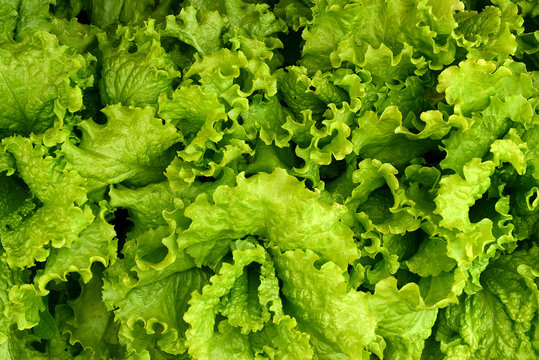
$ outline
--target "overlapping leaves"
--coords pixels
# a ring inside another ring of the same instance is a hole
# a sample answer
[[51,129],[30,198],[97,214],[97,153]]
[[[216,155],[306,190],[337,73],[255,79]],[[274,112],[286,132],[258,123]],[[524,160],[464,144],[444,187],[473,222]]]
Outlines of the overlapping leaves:
[[464,359],[534,359],[538,357],[537,235],[539,228],[538,6],[532,1],[382,0],[191,1],[0,0],[0,300],[0,359],[8,359]]

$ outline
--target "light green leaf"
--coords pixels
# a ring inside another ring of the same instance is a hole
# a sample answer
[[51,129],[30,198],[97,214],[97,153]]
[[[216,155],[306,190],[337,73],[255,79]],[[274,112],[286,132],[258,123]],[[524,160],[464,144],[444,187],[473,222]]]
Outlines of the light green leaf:
[[447,68],[439,75],[437,89],[439,93],[445,92],[447,101],[450,105],[454,105],[456,113],[467,116],[474,112],[483,110],[489,105],[491,97],[499,97],[503,102],[508,95],[521,95],[525,98],[528,98],[537,92],[533,89],[531,77],[523,71],[524,69],[520,66],[511,68],[506,66],[501,66],[497,68],[494,62],[488,61],[481,59],[471,59],[462,62],[457,66],[452,66]]
[[62,147],[70,169],[74,169],[85,178],[85,186],[90,190],[101,188],[109,184],[114,184],[126,181],[130,184],[141,185],[159,181],[164,178],[163,171],[172,159],[173,151],[172,146],[179,141],[179,137],[174,126],[168,123],[163,124],[162,120],[154,117],[155,110],[150,107],[144,108],[124,107],[119,104],[102,109],[108,120],[104,126],[89,120],[84,121],[79,125],[82,132],[82,140],[77,146],[71,142],[66,142]]
[[530,330],[533,319],[537,316],[538,302],[538,293],[537,286],[534,281],[539,273],[537,248],[533,247],[529,250],[518,251],[510,255],[506,255],[491,263],[484,272],[481,279],[484,289],[473,295],[465,296],[458,305],[453,305],[442,311],[441,321],[436,338],[442,342],[441,349],[446,355],[446,359],[534,359],[538,356],[537,349],[533,347]]
[[175,209],[175,203],[179,206],[177,196],[171,189],[168,182],[163,182],[155,184],[150,184],[146,186],[133,189],[120,185],[116,187],[112,187],[109,192],[110,200],[110,205],[114,207],[128,209],[130,218],[134,225],[135,231],[142,232],[146,230],[167,224],[163,215],[163,211],[171,211]]
[[406,262],[407,267],[413,272],[423,277],[438,276],[444,272],[450,271],[455,267],[456,263],[454,259],[450,258],[447,254],[447,243],[442,238],[432,237],[422,241],[417,252],[409,259]]
[[217,142],[222,139],[222,135],[213,127],[218,126],[218,122],[227,120],[227,116],[224,105],[220,103],[216,94],[204,92],[201,87],[195,86],[182,86],[174,91],[171,99],[164,97],[160,97],[159,102],[159,116],[176,126],[180,131],[184,141],[188,142],[190,146],[193,150],[188,151],[192,157],[196,147],[204,147],[207,141]]
[[419,287],[411,282],[400,289],[397,288],[397,279],[390,277],[377,283],[374,294],[369,299],[369,309],[379,320],[376,332],[383,336],[387,346],[384,352],[384,358],[393,359],[408,359],[412,360],[420,358],[426,339],[430,336],[432,327],[436,320],[438,310],[427,308],[420,294]]
[[4,230],[1,232],[3,249],[5,249],[7,256],[7,260],[10,266],[21,267],[29,267],[34,265],[35,261],[45,261],[49,255],[51,251],[49,244],[54,248],[69,247],[72,243],[78,239],[78,235],[89,225],[91,224],[94,218],[91,210],[87,205],[81,208],[74,205],[45,205],[35,211],[32,215],[25,218],[20,225],[10,230]]
[[494,141],[491,145],[490,150],[494,157],[494,161],[498,163],[503,162],[509,162],[515,169],[519,175],[523,175],[526,170],[526,165],[525,152],[527,148],[526,144],[521,139],[515,129],[511,127],[505,139],[499,139]]
[[344,268],[359,255],[353,242],[352,233],[340,220],[346,210],[342,205],[324,203],[318,199],[319,195],[306,189],[304,185],[281,169],[277,169],[273,174],[262,173],[246,179],[243,174],[237,177],[237,186],[233,187],[222,186],[216,189],[210,203],[207,197],[202,196],[185,209],[185,215],[193,221],[187,230],[178,232],[179,247],[183,248],[201,264],[213,265],[226,254],[232,241],[250,235],[262,236],[282,250],[311,249],[320,255],[323,259],[331,260]]
[[400,167],[406,164],[412,159],[421,155],[436,147],[436,143],[432,140],[420,141],[411,140],[400,131],[402,128],[402,114],[396,106],[388,106],[379,117],[375,112],[368,111],[357,119],[358,127],[352,131],[352,143],[356,154],[366,158],[372,158]]
[[336,356],[363,359],[367,358],[370,351],[380,356],[383,349],[383,339],[375,333],[378,320],[368,309],[368,294],[352,290],[348,291],[342,269],[333,262],[327,262],[320,266],[315,266],[322,259],[312,251],[295,250],[274,256],[278,277],[283,281],[282,292],[288,302],[288,310],[297,319],[300,329],[308,333],[311,337],[311,342],[318,357],[325,358]]
[[279,102],[277,96],[271,97],[268,101],[264,100],[262,96],[255,96],[250,104],[248,111],[242,113],[241,116],[243,120],[243,127],[249,138],[253,139],[258,136],[266,145],[271,145],[274,143],[279,148],[287,147],[292,136],[291,132],[283,128],[283,126],[290,115],[286,110]]
[[0,138],[15,134],[29,135],[31,133],[40,134],[54,125],[60,126],[67,110],[74,113],[83,107],[81,88],[75,83],[71,85],[76,73],[87,66],[84,57],[75,53],[68,47],[58,45],[58,41],[55,36],[44,32],[36,32],[21,42],[4,43],[0,48],[0,96],[3,100],[0,106],[1,111],[0,120]]
[[[454,10],[462,9],[462,3],[455,1],[444,1],[441,6],[435,2],[425,2],[424,6],[419,6],[417,2],[395,1],[390,3],[377,0],[356,1],[350,2],[335,0],[317,2],[313,9],[313,20],[303,33],[303,37],[306,41],[303,51],[302,63],[313,73],[318,70],[325,70],[338,64],[330,62],[331,55],[344,42],[349,41],[348,50],[362,57],[369,45],[373,49],[379,49],[382,44],[395,55],[399,55],[408,43],[414,50],[414,59],[423,56],[431,62],[431,67],[440,67],[453,61],[455,49],[447,39],[457,24],[453,17]],[[360,58],[358,65],[364,60]]]
[[440,180],[440,188],[435,199],[436,207],[435,214],[439,214],[443,217],[439,224],[449,229],[459,229],[464,230],[471,225],[469,217],[469,209],[482,195],[490,185],[490,178],[496,165],[492,162],[483,162],[479,159],[475,158],[466,164],[463,169],[464,177],[456,174],[445,176]]
[[523,25],[523,20],[518,14],[518,7],[509,1],[502,1],[499,7],[489,6],[485,7],[480,13],[466,11],[459,14],[455,17],[459,23],[459,27],[454,32],[462,37],[457,39],[457,43],[468,50],[467,58],[479,58],[487,60],[491,60],[495,59],[502,62],[510,56],[516,54],[518,43],[515,34],[519,34],[524,30]]
[[81,294],[74,300],[69,302],[69,305],[64,305],[67,311],[72,312],[72,317],[63,321],[62,332],[69,335],[69,341],[71,345],[80,344],[85,351],[91,354],[91,358],[110,358],[114,350],[115,336],[115,332],[112,312],[108,311],[103,303],[101,295],[102,287],[102,268],[95,267],[94,274],[89,282],[82,287]]
[[0,3],[0,40],[9,39],[13,37],[17,22],[19,4],[21,0],[2,0]]
[[49,282],[53,281],[67,281],[66,277],[69,273],[76,272],[80,274],[83,282],[86,283],[92,278],[92,273],[91,269],[93,264],[98,262],[107,266],[116,259],[117,241],[115,238],[116,234],[114,227],[106,222],[105,217],[110,211],[102,204],[94,221],[78,235],[78,239],[74,240],[70,247],[53,248],[45,264],[45,268],[41,271],[39,271],[34,281],[42,294],[48,293],[46,287]]
[[[466,163],[474,158],[481,158],[488,153],[492,143],[505,135],[513,124],[511,121],[518,122],[528,125],[531,121],[533,111],[530,105],[523,96],[518,95],[507,96],[504,102],[496,98],[492,98],[488,107],[477,115],[473,115],[471,120],[467,120],[471,124],[469,128],[454,130],[447,139],[443,141],[447,154],[446,158],[441,161],[442,168],[449,168],[462,175],[462,168]],[[456,120],[456,115],[450,117]]]
[[222,16],[216,11],[198,11],[195,7],[190,6],[182,8],[180,14],[176,17],[172,15],[167,16],[166,23],[166,28],[162,35],[175,37],[192,46],[203,56],[217,50],[222,47],[222,33],[228,24],[227,18]]
[[[45,355],[33,349],[30,344],[40,338],[27,331],[20,331],[15,328],[14,321],[18,318],[24,321],[21,325],[26,325],[26,313],[18,313],[21,309],[22,305],[22,311],[37,305],[38,308],[45,308],[40,298],[31,297],[25,300],[33,300],[38,299],[40,303],[25,301],[23,304],[17,303],[10,303],[10,297],[9,293],[13,291],[11,298],[16,301],[21,299],[18,295],[22,295],[19,286],[23,284],[24,280],[22,272],[17,269],[11,269],[4,261],[0,260],[0,358],[4,360],[18,360],[23,358],[41,360],[48,359]],[[32,325],[38,324],[39,317],[31,320]]]
[[294,114],[298,120],[302,118],[302,111],[309,109],[316,119],[324,113],[329,103],[334,103],[339,107],[343,101],[348,100],[346,92],[333,84],[331,82],[328,74],[317,73],[311,79],[307,74],[307,69],[304,67],[291,66],[284,69],[278,70],[275,75],[277,79],[280,96]]
[[[136,349],[136,343],[130,344],[130,339],[136,323],[142,320],[147,335],[155,334],[155,327],[160,325],[163,329],[160,334],[155,335],[159,348],[170,354],[180,354],[186,351],[184,333],[188,327],[187,323],[183,320],[184,314],[188,308],[188,302],[193,291],[200,290],[207,283],[209,276],[205,270],[193,269],[174,274],[146,285],[134,288],[125,298],[115,303],[118,308],[114,313],[117,320],[121,321],[122,342],[130,349]],[[144,294],[154,294],[150,299]]]
[[86,192],[82,185],[84,180],[76,172],[65,170],[65,161],[55,154],[51,154],[48,148],[40,143],[20,136],[5,138],[2,143],[5,152],[11,153],[15,161],[17,172],[20,177],[26,184],[31,192],[44,204],[55,204],[60,205],[74,203],[81,205],[85,203],[87,199]]
[[[210,279],[211,284],[206,286],[201,293],[194,293],[190,302],[191,306],[184,318],[192,326],[186,333],[189,352],[195,359],[212,359],[218,357],[229,357],[245,359],[257,359],[263,354],[275,359],[312,359],[313,354],[311,348],[308,335],[297,330],[295,320],[284,314],[281,300],[279,296],[279,285],[271,258],[261,246],[242,240],[234,243],[232,253],[234,264],[224,263],[217,274]],[[216,323],[216,316],[219,313],[229,319]],[[245,288],[242,279],[249,275]]]
[[210,279],[211,285],[205,286],[201,293],[194,293],[189,303],[191,305],[184,317],[185,320],[190,326],[186,333],[188,347],[190,355],[201,360],[211,359],[210,355],[212,346],[210,345],[214,336],[214,327],[216,323],[215,316],[219,309],[222,311],[227,309],[223,305],[219,306],[222,297],[224,297],[232,291],[237,281],[244,273],[244,268],[253,262],[264,263],[266,255],[264,249],[260,246],[255,246],[252,244],[240,244],[243,248],[233,251],[234,264],[223,264],[218,274],[214,276]]
[[99,88],[102,101],[105,105],[113,105],[118,103],[143,107],[150,105],[156,105],[160,94],[170,94],[172,90],[172,80],[180,75],[175,69],[174,65],[160,44],[160,38],[154,27],[154,21],[149,21],[146,28],[133,30],[129,27],[119,27],[116,32],[115,37],[109,39],[105,33],[98,34],[99,48],[103,56],[102,63],[101,78],[99,82]]

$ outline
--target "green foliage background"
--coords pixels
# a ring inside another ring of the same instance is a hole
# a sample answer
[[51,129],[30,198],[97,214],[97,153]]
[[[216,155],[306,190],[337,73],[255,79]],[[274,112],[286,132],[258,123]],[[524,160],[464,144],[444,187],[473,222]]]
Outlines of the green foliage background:
[[0,0],[0,360],[45,359],[248,359],[533,360],[539,358],[539,4],[534,0],[287,0],[273,1],[205,0]]

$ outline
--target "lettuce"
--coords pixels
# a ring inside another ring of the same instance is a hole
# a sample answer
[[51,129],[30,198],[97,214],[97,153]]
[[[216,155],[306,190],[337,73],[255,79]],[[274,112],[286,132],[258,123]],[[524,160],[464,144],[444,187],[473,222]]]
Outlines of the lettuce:
[[532,0],[281,0],[277,1],[169,0],[0,0],[0,360],[41,359],[88,360],[182,359],[363,360],[535,359],[539,357],[539,31],[539,6]]

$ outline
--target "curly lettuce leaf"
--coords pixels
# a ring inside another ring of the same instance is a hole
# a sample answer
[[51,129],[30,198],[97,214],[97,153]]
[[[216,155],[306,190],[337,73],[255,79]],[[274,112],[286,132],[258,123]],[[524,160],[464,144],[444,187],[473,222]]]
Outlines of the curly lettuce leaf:
[[63,334],[68,335],[70,345],[80,344],[86,356],[87,353],[90,358],[111,358],[115,353],[121,352],[117,343],[113,314],[107,310],[101,298],[102,284],[102,268],[95,267],[94,273],[91,280],[82,287],[81,293],[78,297],[67,304],[57,308],[57,311],[63,315],[59,321]]
[[[390,3],[374,0],[372,1],[354,1],[349,3],[341,1],[321,1],[315,5],[312,22],[303,33],[303,37],[306,41],[303,50],[302,64],[312,72],[341,66],[341,62],[338,58],[344,52],[353,59],[352,63],[361,66],[369,63],[374,64],[381,54],[374,54],[384,51],[389,58],[385,63],[392,66],[400,62],[402,58],[406,57],[412,67],[406,67],[396,76],[404,78],[409,71],[424,66],[419,59],[423,57],[431,62],[430,66],[436,68],[451,63],[455,55],[455,46],[447,39],[457,24],[453,16],[453,10],[462,9],[462,3],[455,1],[444,1],[442,7],[426,2],[422,7],[416,2],[395,1]],[[407,51],[406,44],[412,46]],[[383,77],[383,70],[378,73]],[[420,64],[417,68],[413,63]]]
[[164,176],[162,172],[170,162],[173,155],[172,146],[179,141],[179,136],[174,126],[154,117],[155,111],[152,107],[143,108],[125,107],[118,104],[104,108],[102,112],[108,117],[107,124],[101,125],[91,120],[84,121],[79,125],[82,132],[82,141],[77,145],[71,142],[64,143],[62,147],[69,168],[75,170],[85,178],[85,187],[89,190],[98,189],[110,184],[114,184],[126,181],[135,185],[144,185],[162,180]]
[[507,1],[500,7],[490,6],[485,7],[481,12],[465,10],[455,15],[455,19],[458,23],[458,27],[455,30],[455,36],[459,45],[468,50],[467,58],[479,58],[487,60],[491,60],[495,59],[501,62],[510,56],[516,53],[518,44],[516,34],[523,32],[523,21],[522,17],[518,15],[518,6]]
[[166,28],[162,34],[166,36],[172,36],[177,38],[196,49],[198,53],[203,56],[211,53],[222,47],[222,32],[228,25],[228,19],[220,15],[218,11],[199,11],[194,7],[190,6],[182,9],[178,16],[169,15],[166,19]]
[[64,159],[58,154],[52,153],[48,147],[37,140],[33,141],[27,138],[17,136],[5,139],[2,143],[4,152],[11,154],[15,162],[15,167],[17,171],[17,175],[25,182],[32,194],[44,204],[65,204],[74,203],[81,205],[85,203],[87,199],[86,189],[82,186],[84,179],[76,172],[65,170],[66,165]]
[[447,156],[439,163],[444,168],[451,169],[462,175],[462,169],[465,164],[474,158],[482,158],[487,154],[493,144],[499,139],[503,138],[508,132],[512,125],[512,121],[524,120],[522,122],[527,123],[531,117],[532,109],[523,97],[518,95],[509,97],[503,102],[495,98],[491,99],[491,103],[488,108],[483,111],[478,115],[472,116],[470,127],[464,130],[456,130],[452,132],[448,138],[443,141]]
[[78,239],[78,235],[93,221],[94,217],[89,207],[80,207],[73,205],[64,206],[44,205],[23,221],[20,225],[13,229],[2,231],[2,243],[7,255],[7,260],[10,266],[23,267],[29,267],[35,264],[36,261],[45,261],[49,255],[51,251],[49,244],[54,248],[60,248],[65,246],[69,246]]
[[452,66],[445,69],[440,75],[438,79],[437,92],[444,93],[448,104],[453,105],[456,113],[461,115],[468,116],[475,112],[483,110],[489,106],[492,96],[504,101],[507,96],[520,94],[526,99],[537,93],[532,84],[532,79],[525,71],[523,64],[510,63],[506,66],[497,67],[494,62],[481,59],[471,59],[462,62],[457,66]]
[[174,210],[175,206],[181,200],[177,198],[177,194],[171,189],[168,182],[162,182],[133,189],[120,185],[116,187],[112,187],[109,192],[110,200],[110,206],[118,208],[126,208],[129,212],[129,216],[134,225],[134,231],[138,231],[142,232],[146,230],[166,225],[166,221],[163,215],[163,211],[170,211]]
[[450,229],[457,228],[465,230],[466,228],[471,226],[470,220],[468,215],[470,207],[486,192],[490,185],[490,176],[493,174],[495,166],[494,162],[482,162],[476,158],[464,165],[464,178],[456,174],[442,177],[440,181],[440,188],[438,195],[435,199],[436,207],[435,213],[440,214],[442,218],[440,225]]
[[189,143],[193,149],[188,153],[193,153],[197,146],[204,147],[207,141],[219,142],[223,136],[214,127],[220,121],[228,120],[224,105],[220,103],[217,94],[205,92],[201,87],[195,86],[181,86],[172,93],[172,98],[162,97],[159,100],[159,116],[168,121],[179,129],[184,141]]
[[319,194],[307,190],[302,183],[279,168],[271,174],[264,173],[248,178],[242,175],[238,176],[236,187],[222,186],[216,189],[211,198],[200,196],[185,211],[185,216],[193,221],[187,229],[178,231],[178,245],[195,258],[198,264],[215,265],[227,252],[232,241],[248,235],[254,235],[267,238],[269,242],[282,250],[309,249],[317,253],[324,259],[331,260],[343,267],[359,256],[352,238],[352,233],[340,220],[346,210],[338,204],[329,204],[319,200]]
[[395,359],[419,359],[423,351],[425,340],[430,336],[432,327],[436,321],[438,310],[427,308],[420,294],[419,287],[411,282],[400,289],[397,288],[397,279],[390,277],[377,283],[375,293],[369,300],[369,310],[379,318],[376,332],[383,336],[387,346],[384,351],[384,358]]
[[[236,241],[232,252],[234,264],[224,263],[218,273],[210,279],[211,284],[204,287],[201,293],[194,293],[190,302],[191,306],[184,317],[190,326],[186,333],[190,355],[197,359],[210,359],[216,357],[232,357],[246,359],[254,359],[263,354],[271,356],[276,359],[311,359],[313,354],[308,341],[309,337],[296,329],[296,322],[288,316],[284,315],[281,300],[278,295],[279,289],[272,260],[262,247],[246,241]],[[220,313],[228,319],[217,323],[216,314]],[[236,345],[232,347],[226,339],[234,338]],[[259,272],[246,271],[255,267]],[[218,331],[214,331],[217,324]]]
[[18,225],[26,215],[30,213],[36,206],[30,194],[29,190],[21,180],[14,176],[8,176],[1,174],[0,179],[0,228],[3,229],[7,226],[13,227]]
[[282,290],[284,296],[288,301],[287,309],[298,321],[299,329],[308,333],[311,337],[311,342],[317,355],[322,358],[334,355],[361,359],[367,358],[370,351],[380,356],[384,346],[383,337],[374,333],[379,319],[369,311],[367,294],[353,290],[348,291],[345,279],[339,266],[332,262],[320,263],[321,258],[315,253],[310,250],[294,250],[278,254],[275,258],[276,270],[283,283]]
[[159,94],[170,94],[172,90],[172,82],[179,75],[171,59],[161,46],[159,34],[154,30],[154,22],[150,21],[145,28],[133,30],[129,27],[119,27],[114,37],[109,38],[105,33],[98,34],[99,48],[102,54],[102,62],[101,77],[99,81],[99,87],[101,99],[104,105],[112,105],[120,103],[126,106],[132,105],[142,107],[151,105],[156,106]]
[[0,189],[0,359],[226,359],[336,360],[373,358],[423,360],[503,358],[535,359],[538,347],[536,242],[539,231],[538,72],[538,7],[532,0],[419,0],[282,0],[278,1],[138,0],[0,0]]
[[0,122],[0,138],[16,134],[28,136],[32,133],[39,134],[51,127],[61,125],[67,111],[76,112],[83,108],[81,86],[77,85],[77,72],[87,66],[85,58],[68,47],[59,45],[55,36],[44,32],[36,32],[20,42],[3,43],[0,49],[0,96],[2,100]]
[[109,28],[117,24],[125,24],[142,25],[144,21],[151,19],[155,19],[159,22],[163,21],[166,15],[172,12],[173,4],[171,0],[145,0],[141,1],[131,0],[123,0],[112,3],[104,0],[89,0],[86,5],[89,16],[93,24],[101,28]]
[[271,61],[274,55],[272,50],[282,47],[282,42],[276,37],[277,33],[285,30],[284,21],[276,18],[268,4],[262,3],[248,3],[237,0],[215,1],[199,0],[185,1],[185,7],[193,6],[200,13],[212,13],[215,19],[216,11],[227,21],[228,25],[224,38],[232,43],[234,49],[238,49],[245,53],[250,57],[260,56]]
[[[185,74],[183,82],[170,99],[164,97],[160,99],[160,114],[178,127],[184,136],[185,147],[171,165],[168,173],[178,179],[178,183],[190,184],[198,177],[221,177],[225,168],[237,169],[247,155],[253,155],[253,149],[248,142],[249,137],[241,125],[240,114],[248,110],[250,98],[262,94],[268,100],[277,92],[275,79],[271,74],[269,66],[264,62],[257,59],[248,59],[244,53],[221,49],[196,61]],[[191,100],[195,106],[190,106]]]
[[277,95],[266,100],[260,95],[254,97],[249,106],[249,109],[241,114],[243,121],[243,128],[250,139],[254,139],[258,136],[263,143],[268,146],[274,144],[278,147],[282,148],[287,147],[293,134],[282,126],[289,120],[289,114],[280,103]]
[[46,146],[38,142],[34,143],[29,139],[18,136],[4,139],[2,143],[5,151],[13,156],[18,175],[25,181],[30,191],[35,194],[36,200],[40,206],[35,206],[35,211],[29,214],[29,209],[34,207],[30,205],[30,198],[26,197],[26,204],[21,202],[19,210],[25,213],[25,217],[0,230],[3,247],[6,252],[7,261],[11,266],[28,267],[33,265],[35,261],[45,261],[51,250],[49,244],[54,248],[69,246],[77,239],[78,234],[88,226],[93,220],[94,216],[90,207],[84,204],[87,200],[86,191],[82,186],[82,179],[77,173],[66,171],[63,159],[51,156]]
[[16,28],[17,23],[18,11],[20,0],[15,1],[11,0],[2,0],[0,7],[0,40],[11,39]]
[[43,270],[38,271],[34,281],[42,294],[49,292],[46,288],[47,284],[52,281],[67,281],[67,275],[74,272],[80,274],[83,283],[88,283],[92,277],[92,267],[94,263],[100,263],[105,267],[116,260],[117,241],[114,227],[105,221],[105,217],[110,210],[105,207],[101,207],[98,214],[90,225],[80,232],[77,240],[73,241],[70,247],[65,247],[52,249],[50,254],[47,259]]
[[[207,283],[209,276],[206,271],[197,268],[173,274],[165,278],[140,287],[135,288],[123,299],[113,304],[118,308],[114,312],[115,318],[121,322],[120,330],[121,334],[121,341],[127,346],[128,350],[132,348],[140,352],[145,348],[137,349],[137,343],[131,343],[136,323],[143,322],[147,336],[156,337],[157,344],[162,351],[176,355],[186,352],[186,347],[184,334],[188,327],[183,318],[185,313],[189,307],[188,302],[193,291],[200,290]],[[163,330],[157,335],[154,329],[159,323]],[[155,295],[150,299],[143,300],[149,292]]]
[[443,310],[440,323],[436,337],[441,343],[441,349],[446,355],[445,359],[533,359],[537,357],[537,349],[533,344],[533,329],[538,307],[537,298],[538,293],[536,280],[539,269],[537,262],[537,247],[526,250],[522,250],[501,257],[490,264],[480,278],[484,289],[473,295],[465,296],[458,305],[453,305]]
[[10,293],[14,286],[18,286],[24,284],[24,277],[22,272],[17,269],[11,269],[4,261],[0,260],[0,348],[0,358],[8,360],[14,360],[22,358],[29,358],[43,360],[47,358],[45,355],[32,348],[30,344],[35,341],[38,341],[39,337],[30,333],[30,331],[21,331],[17,329],[13,321],[17,310],[10,302]]
[[436,147],[436,142],[429,139],[417,141],[413,137],[411,139],[402,133],[402,115],[397,106],[389,106],[379,115],[372,111],[368,111],[357,119],[358,127],[352,131],[352,142],[355,153],[366,158],[372,158],[400,167],[408,163],[413,159]]

